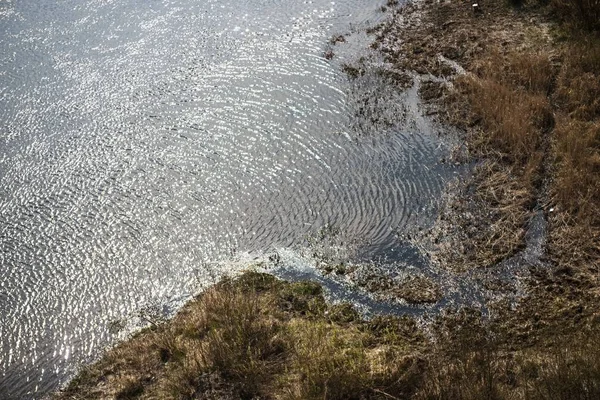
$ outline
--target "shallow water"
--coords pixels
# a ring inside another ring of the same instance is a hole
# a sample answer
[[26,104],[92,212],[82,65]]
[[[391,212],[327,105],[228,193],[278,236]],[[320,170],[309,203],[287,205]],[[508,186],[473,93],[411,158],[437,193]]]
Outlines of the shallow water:
[[[348,241],[358,242],[361,257],[402,257],[411,252],[399,249],[393,232],[415,224],[434,207],[432,202],[454,170],[438,161],[448,150],[429,126],[417,120],[374,134],[357,131],[352,87],[338,66],[366,39],[360,32],[384,16],[369,0],[330,1],[222,0],[68,0],[62,1],[0,0],[0,309],[0,398],[37,398],[66,380],[81,362],[89,360],[116,337],[108,326],[154,303],[172,309],[218,272],[206,265],[239,253],[298,246],[324,226],[335,226]],[[332,62],[322,57],[330,36],[347,32],[355,32]]]

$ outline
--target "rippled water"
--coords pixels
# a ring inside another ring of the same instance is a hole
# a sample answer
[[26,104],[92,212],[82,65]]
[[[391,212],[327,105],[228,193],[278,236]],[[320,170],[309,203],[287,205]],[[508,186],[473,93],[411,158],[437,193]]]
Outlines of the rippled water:
[[[412,224],[429,208],[451,170],[437,161],[448,150],[427,127],[416,121],[377,135],[365,135],[352,129],[356,105],[349,93],[352,89],[337,62],[322,57],[331,34],[359,32],[383,16],[372,1],[184,0],[0,0],[0,391],[0,398],[36,398],[63,383],[79,363],[92,357],[115,337],[109,330],[110,322],[131,315],[149,304],[177,305],[196,289],[198,280],[212,278],[213,271],[202,266],[240,252],[294,247],[328,223],[350,238],[361,238],[363,255],[397,254],[393,230]],[[355,43],[340,44],[340,56],[351,54],[362,34],[356,33]]]

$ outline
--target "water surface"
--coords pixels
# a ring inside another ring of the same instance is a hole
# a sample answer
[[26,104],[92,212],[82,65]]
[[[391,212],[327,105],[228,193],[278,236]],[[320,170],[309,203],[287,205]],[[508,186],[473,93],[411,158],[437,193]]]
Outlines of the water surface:
[[[325,225],[334,226],[350,239],[360,238],[366,256],[397,251],[394,230],[413,224],[427,210],[452,171],[437,161],[447,150],[435,134],[416,122],[368,135],[353,128],[357,104],[349,94],[351,87],[338,65],[365,38],[361,31],[383,17],[376,3],[366,0],[329,1],[225,0],[66,0],[62,1],[0,0],[0,359],[0,398],[37,398],[68,379],[79,363],[90,359],[115,338],[108,326],[152,304],[175,307],[197,289],[199,280],[213,279],[214,270],[205,266],[239,253],[298,246]],[[355,33],[331,62],[323,57],[330,36],[347,32]]]

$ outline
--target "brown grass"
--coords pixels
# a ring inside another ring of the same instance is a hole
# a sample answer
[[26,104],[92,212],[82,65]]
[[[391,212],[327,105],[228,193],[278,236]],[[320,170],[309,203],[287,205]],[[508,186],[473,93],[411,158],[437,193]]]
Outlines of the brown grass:
[[478,77],[491,80],[515,90],[523,90],[530,93],[545,94],[550,93],[553,87],[555,67],[552,63],[548,54],[542,51],[534,52],[527,52],[511,51],[505,54],[501,52],[498,48],[492,48],[487,56],[477,60],[473,66],[473,71]]
[[550,0],[549,3],[555,17],[559,19],[564,23],[575,29],[596,30],[600,30],[600,0]]
[[[418,346],[413,344],[424,340],[415,330],[395,328],[395,335],[390,335],[388,330],[377,330],[359,319],[352,307],[326,305],[319,286],[309,282],[285,283],[267,275],[249,272],[235,281],[224,280],[189,304],[170,322],[146,329],[110,351],[98,362],[84,369],[63,392],[57,395],[58,399],[93,398],[240,399],[265,398],[298,399],[356,399],[385,398],[388,391],[404,395],[411,394],[421,373],[420,365],[412,353]],[[392,318],[386,323],[390,328],[407,322]]]
[[[535,202],[553,209],[550,214],[549,251],[557,264],[575,266],[583,270],[600,271],[600,38],[597,34],[571,29],[560,45],[540,47],[534,52],[491,48],[489,55],[472,62],[473,75],[456,80],[458,99],[466,99],[468,114],[462,113],[457,117],[472,121],[476,129],[472,129],[469,142],[474,153],[500,166],[501,170],[510,171],[511,179],[495,179],[496,174],[480,174],[474,179],[485,183],[476,187],[475,194],[484,209],[498,210],[497,192],[503,193],[499,216],[500,220],[513,220],[512,224],[497,224],[498,229],[487,229],[488,234],[478,233],[472,237],[474,252],[495,259],[494,255],[509,254],[509,250],[517,248],[511,240],[503,242],[480,239],[498,237],[513,238],[504,231],[515,232],[524,227],[526,219],[512,218],[516,215],[526,216]],[[600,5],[593,2],[564,1],[582,12],[587,9],[592,15],[600,9]],[[507,192],[507,181],[513,182],[514,196]],[[545,182],[550,182],[548,189],[543,186]],[[565,18],[575,18],[570,13]]]
[[530,218],[533,199],[531,188],[523,187],[522,171],[514,172],[515,167],[508,166],[497,161],[487,161],[475,168],[474,177],[471,181],[451,190],[452,194],[445,201],[436,225],[438,228],[427,234],[427,240],[434,243],[434,248],[430,253],[432,260],[443,268],[456,272],[463,272],[471,269],[491,266],[509,257],[519,250],[523,248],[527,222]]
[[598,200],[600,196],[600,122],[591,122],[579,121],[568,117],[559,122],[554,134],[556,162],[559,166],[555,182],[554,199],[561,207],[575,218],[596,223],[600,222],[598,212]]
[[550,251],[559,264],[572,266],[584,270],[600,272],[600,78],[600,38],[591,34],[578,33],[572,36],[564,52],[564,61],[557,80],[557,87],[554,97],[557,107],[557,125],[554,131],[552,151],[555,167],[554,179],[551,189],[552,200],[556,210],[551,216]]
[[[472,178],[458,186],[457,193],[443,208],[433,235],[433,256],[438,264],[455,271],[461,271],[493,265],[513,255],[525,246],[525,233],[533,210],[543,204],[550,145],[550,136],[555,123],[554,110],[550,96],[556,85],[558,70],[550,46],[543,40],[533,48],[522,43],[504,46],[487,44],[488,48],[485,54],[469,61],[470,73],[454,79],[452,87],[439,102],[443,108],[445,121],[465,130],[468,153],[479,161]],[[454,14],[446,17],[454,20]]]
[[596,339],[598,324],[578,324],[554,334],[540,328],[530,330],[527,342],[514,341],[514,326],[530,320],[531,314],[517,324],[503,319],[484,320],[479,312],[464,310],[439,316],[427,327],[427,335],[411,317],[376,317],[369,321],[361,320],[353,308],[347,305],[329,305],[324,302],[319,286],[309,282],[291,283],[279,281],[268,275],[249,272],[234,280],[223,281],[189,304],[171,321],[145,330],[110,351],[99,361],[85,368],[56,399],[308,399],[596,399],[600,392],[600,346]]
[[537,155],[543,142],[543,135],[552,129],[554,122],[552,109],[548,97],[555,80],[554,68],[548,54],[513,51],[503,54],[496,48],[474,65],[474,74],[458,80],[459,89],[466,98],[471,110],[479,121],[479,129],[472,141],[474,146],[485,156],[493,156],[513,165],[522,166],[528,165],[529,169],[538,167],[530,163],[539,161]]
[[496,155],[512,163],[525,164],[539,148],[542,140],[542,132],[549,129],[552,125],[552,112],[547,98],[543,95],[530,93],[524,90],[516,90],[492,79],[482,79],[466,78],[464,83],[467,87],[467,95],[469,96],[473,112],[480,116],[482,130],[475,143],[482,151]]
[[570,37],[570,41],[564,52],[562,68],[558,76],[555,100],[560,111],[578,120],[589,121],[597,120],[600,116],[600,83],[598,79],[600,72],[600,37],[590,34],[577,33]]
[[[472,255],[466,254],[464,260],[486,265],[485,256],[492,262],[520,247],[513,241],[524,228],[531,210],[536,203],[551,208],[550,251],[557,263],[575,265],[597,271],[600,267],[600,39],[592,34],[577,32],[562,46],[532,53],[492,50],[491,54],[475,62],[473,75],[457,79],[456,86],[459,101],[466,100],[468,113],[461,112],[455,117],[473,121],[469,141],[473,153],[490,161],[497,171],[506,171],[510,177],[480,169],[476,174],[475,198],[483,209],[489,210],[492,224],[485,229],[480,228],[469,237],[460,240],[472,244]],[[551,63],[559,49],[563,63]],[[544,182],[551,182],[548,191],[544,188]]]
[[[496,209],[500,215],[525,215],[535,202],[549,210],[550,224],[548,250],[556,269],[549,283],[535,277],[531,295],[515,310],[511,310],[488,325],[463,317],[461,326],[446,326],[440,332],[457,332],[455,337],[437,334],[437,348],[427,380],[416,397],[430,399],[591,399],[600,397],[600,348],[597,343],[598,327],[598,308],[600,268],[600,39],[595,34],[570,31],[565,43],[534,53],[492,51],[490,56],[473,63],[473,75],[457,82],[458,100],[465,99],[469,110],[460,114],[472,131],[469,142],[475,153],[507,171],[511,178],[498,179],[490,171],[476,173],[474,182],[479,182],[470,196],[489,213]],[[485,227],[477,230],[461,243],[472,244],[471,252],[493,260],[504,249],[509,249],[510,240],[502,239],[500,247],[493,250],[494,241],[481,241],[487,236]],[[525,218],[500,226],[495,231],[508,238]],[[548,190],[544,190],[544,181],[549,182]],[[505,182],[514,182],[512,189]]]
[[464,311],[457,314],[450,314],[439,320],[436,335],[435,354],[431,357],[426,380],[414,398],[421,399],[528,399],[532,400],[565,399],[593,399],[600,397],[600,347],[595,339],[598,330],[586,330],[563,337],[557,336],[546,336],[534,345],[515,349],[501,327],[494,321],[485,324],[475,312]]
[[449,120],[468,131],[467,144],[471,154],[481,159],[470,182],[459,187],[458,194],[451,203],[445,205],[439,220],[444,226],[434,240],[438,250],[434,252],[439,264],[457,272],[479,267],[487,267],[511,256],[524,247],[524,239],[528,221],[541,196],[543,177],[549,143],[549,135],[554,125],[553,109],[548,95],[555,83],[555,70],[547,54],[511,51],[502,53],[496,47],[486,56],[473,63],[474,73],[455,79],[453,92],[446,99],[445,106],[449,113]]

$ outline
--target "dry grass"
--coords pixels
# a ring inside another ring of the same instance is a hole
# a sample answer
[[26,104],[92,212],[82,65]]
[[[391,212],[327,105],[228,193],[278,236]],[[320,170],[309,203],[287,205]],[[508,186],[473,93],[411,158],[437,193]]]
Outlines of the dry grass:
[[[414,380],[421,374],[417,360],[410,354],[418,346],[408,345],[424,340],[415,330],[395,328],[396,335],[376,329],[361,320],[351,307],[326,305],[319,286],[309,282],[285,283],[267,275],[249,272],[235,281],[224,280],[189,304],[170,322],[145,330],[110,351],[98,362],[84,369],[63,392],[57,395],[57,399],[90,398],[241,399],[264,398],[299,399],[362,399],[386,397],[386,391],[409,395],[416,387]],[[408,324],[407,320],[391,319],[387,325]]]
[[482,130],[475,143],[482,151],[496,155],[512,163],[525,164],[540,147],[543,132],[552,127],[552,114],[548,99],[544,95],[531,93],[521,89],[516,90],[509,86],[490,78],[484,79],[468,78],[463,81],[466,86],[473,112],[480,116]]
[[596,342],[598,322],[580,323],[560,332],[537,327],[529,331],[526,341],[515,341],[515,327],[531,322],[534,313],[528,312],[516,323],[503,317],[485,321],[477,311],[467,310],[441,315],[430,324],[427,333],[410,317],[377,317],[369,321],[361,320],[355,310],[347,305],[329,305],[324,302],[320,287],[312,283],[286,283],[264,274],[246,273],[236,281],[225,280],[188,305],[170,322],[145,330],[110,351],[98,362],[84,369],[64,391],[56,395],[56,399],[299,399],[596,399],[600,392],[600,345]]
[[553,107],[549,95],[554,90],[558,69],[551,60],[555,57],[541,45],[536,51],[491,46],[486,55],[471,61],[471,73],[454,79],[453,88],[442,103],[447,114],[445,120],[467,131],[467,145],[470,155],[477,157],[480,161],[470,182],[461,185],[450,203],[444,205],[434,240],[434,256],[439,264],[455,271],[460,271],[493,265],[513,255],[525,245],[525,232],[533,210],[543,202],[544,182],[549,156],[550,136],[555,123]]
[[512,349],[500,330],[492,324],[484,324],[472,314],[464,313],[459,315],[446,317],[442,332],[447,332],[453,324],[457,330],[450,335],[439,336],[435,356],[431,357],[425,382],[416,395],[415,399],[455,399],[468,400],[491,399],[526,399],[533,400],[566,399],[595,399],[600,397],[600,349],[594,337],[599,333],[594,330],[562,337],[547,338],[542,342],[530,347]]
[[491,266],[512,255],[523,247],[527,221],[531,215],[531,205],[534,200],[531,189],[523,186],[523,178],[519,179],[522,173],[514,173],[515,168],[496,161],[488,161],[479,165],[475,170],[473,180],[456,188],[451,188],[450,194],[445,201],[434,230],[427,233],[428,246],[434,248],[429,252],[435,264],[454,272],[462,272],[475,268]]
[[550,55],[541,51],[529,52],[510,50],[500,51],[499,47],[492,47],[486,55],[471,63],[473,72],[455,79],[452,92],[443,102],[450,122],[466,130],[468,151],[480,160],[470,181],[458,187],[457,195],[444,205],[433,240],[434,246],[433,257],[439,265],[455,271],[461,271],[493,265],[511,256],[524,247],[527,224],[542,196],[544,175],[547,162],[550,135],[555,123],[549,94],[555,86],[557,69],[551,61]]
[[[466,131],[466,153],[479,162],[472,181],[459,185],[458,194],[442,207],[442,214],[433,230],[417,240],[440,266],[459,271],[492,265],[512,255],[524,246],[525,231],[533,210],[547,210],[550,223],[548,247],[551,258],[556,264],[573,266],[600,274],[600,37],[584,19],[594,22],[599,8],[597,2],[584,0],[555,0],[547,9],[525,1],[516,11],[500,0],[485,4],[485,14],[478,17],[466,13],[463,3],[446,3],[430,7],[424,6],[425,13],[417,12],[419,24],[404,23],[402,32],[386,26],[377,38],[387,60],[396,66],[420,72],[419,65],[427,65],[423,72],[440,76],[432,66],[439,61],[439,53],[460,63],[469,71],[466,75],[455,77],[451,85],[424,86],[422,92],[429,107],[439,112],[443,120]],[[564,24],[552,23],[544,12],[549,8]],[[399,22],[416,19],[409,15]],[[420,48],[416,56],[411,49]],[[553,42],[553,32],[559,41]]]
[[556,69],[552,63],[548,54],[542,51],[534,52],[525,52],[511,51],[505,54],[501,52],[498,48],[492,48],[487,56],[481,58],[474,62],[473,71],[479,77],[485,79],[489,79],[510,88],[517,90],[524,90],[530,93],[545,94],[550,93],[553,87],[554,77],[553,71]]
[[551,217],[550,250],[558,263],[598,272],[600,272],[600,38],[590,35],[572,37],[573,42],[565,51],[565,57],[557,82],[555,97],[559,114],[553,138],[553,154],[556,170],[551,192],[556,211]]
[[600,197],[600,121],[596,122],[578,121],[568,117],[560,121],[555,132],[555,154],[558,167],[554,190],[554,200],[566,211],[577,219],[598,224],[600,218],[598,214],[598,201]]
[[[475,197],[483,208],[498,211],[499,225],[492,219],[491,229],[480,229],[471,238],[473,253],[482,255],[488,254],[491,260],[497,259],[494,255],[509,254],[511,249],[517,248],[511,240],[527,220],[528,210],[537,203],[553,209],[550,215],[549,252],[558,265],[566,265],[598,273],[600,269],[600,37],[596,34],[579,30],[583,25],[570,23],[570,27],[577,25],[578,30],[570,30],[560,45],[540,47],[534,52],[492,48],[488,55],[472,63],[473,75],[458,79],[456,85],[459,103],[466,99],[468,112],[456,116],[473,122],[469,142],[474,153],[498,165],[501,170],[510,171],[511,179],[497,179],[497,175],[480,171],[475,180],[485,182],[476,186]],[[564,1],[581,11],[585,10],[590,15],[596,15],[600,6],[594,2]],[[481,240],[500,236],[506,237],[507,241]],[[505,184],[509,181],[515,183],[511,189]],[[570,14],[564,14],[565,18],[576,18]],[[504,224],[503,220],[512,220],[512,224]],[[495,196],[496,192],[504,193],[501,197]],[[544,182],[550,182],[548,188],[544,187]],[[506,191],[514,191],[514,196]]]
[[596,30],[600,30],[600,0],[549,0],[550,7],[556,18],[560,19],[564,23],[575,29]]
[[[479,229],[470,236],[460,240],[470,244],[471,255],[465,254],[464,261],[486,265],[485,256],[493,262],[519,248],[514,241],[524,227],[534,205],[551,204],[550,252],[559,264],[579,264],[581,268],[599,270],[600,248],[600,40],[592,34],[577,33],[561,49],[562,64],[554,64],[556,49],[536,53],[502,52],[495,50],[488,56],[474,63],[474,74],[458,80],[456,86],[459,100],[466,99],[468,120],[474,123],[469,140],[472,152],[490,161],[497,171],[506,171],[510,176],[480,170],[476,172],[474,198],[482,208],[490,212],[491,226]],[[551,181],[548,193],[542,184]],[[459,117],[465,119],[464,111]]]
[[[481,59],[476,65],[474,74],[458,79],[455,86],[466,100],[476,128],[471,130],[469,141],[472,152],[487,160],[476,169],[471,188],[460,199],[461,207],[451,211],[460,213],[462,232],[459,239],[465,249],[451,264],[467,269],[474,267],[491,265],[510,256],[524,246],[524,237],[526,226],[539,194],[548,133],[552,129],[554,122],[552,110],[547,94],[554,82],[551,65],[548,56],[513,52],[504,55],[495,50],[490,55]],[[465,201],[464,197],[470,197],[469,201]],[[453,245],[454,250],[461,247]]]
[[[593,34],[578,31],[559,47],[540,53],[494,53],[474,64],[474,75],[458,83],[459,94],[469,104],[469,119],[476,124],[470,142],[475,152],[508,172],[511,178],[497,179],[492,172],[476,173],[475,182],[480,182],[470,196],[487,210],[499,210],[496,219],[504,215],[525,215],[535,202],[550,209],[548,251],[557,267],[549,284],[536,277],[531,295],[516,309],[506,313],[496,320],[502,329],[467,319],[468,332],[446,325],[445,331],[457,332],[458,340],[440,337],[430,373],[417,397],[428,399],[591,399],[600,397],[600,348],[597,343],[598,308],[600,268],[600,39]],[[492,249],[493,242],[481,242],[483,227],[462,242],[474,244],[473,253],[492,259],[512,241],[502,239],[500,248]],[[523,219],[515,218],[512,223],[499,226],[498,232],[509,238]],[[560,64],[552,62],[560,52]],[[549,182],[548,189],[544,189],[543,181]]]
[[512,51],[504,54],[497,48],[493,48],[489,54],[474,63],[473,74],[459,79],[457,83],[462,96],[466,98],[472,113],[477,117],[479,129],[471,140],[476,149],[485,156],[498,158],[509,164],[526,167],[530,170],[537,168],[539,160],[538,154],[543,143],[544,135],[552,129],[554,124],[553,113],[548,96],[553,86],[555,79],[555,69],[552,65],[549,54]]

